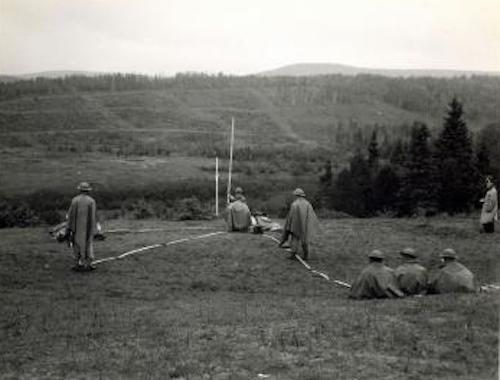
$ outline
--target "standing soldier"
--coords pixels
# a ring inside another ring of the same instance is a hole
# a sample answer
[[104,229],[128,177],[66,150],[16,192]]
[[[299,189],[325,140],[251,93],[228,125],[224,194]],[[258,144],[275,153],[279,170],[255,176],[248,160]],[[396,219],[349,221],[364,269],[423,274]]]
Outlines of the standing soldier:
[[70,236],[70,242],[72,243],[75,260],[75,265],[72,270],[79,271],[96,269],[91,265],[94,258],[93,245],[93,239],[96,232],[96,201],[88,194],[92,190],[88,182],[81,182],[77,188],[81,193],[73,198],[68,213],[68,229]]
[[290,245],[291,251],[291,259],[295,258],[295,255],[299,253],[301,248],[303,252],[303,259],[307,261],[310,251],[310,244],[312,236],[318,227],[318,219],[311,204],[307,201],[305,192],[302,189],[298,188],[292,193],[296,198],[293,203],[292,203],[284,225],[282,238],[279,246],[281,247],[287,241],[289,236],[291,236],[291,241]]
[[486,233],[494,233],[494,224],[498,217],[498,198],[497,191],[494,185],[493,176],[486,176],[486,185],[487,191],[485,197],[480,201],[483,203],[482,208],[480,220],[482,227],[482,231]]
[[411,248],[406,248],[399,252],[403,260],[403,263],[395,269],[395,275],[399,288],[407,295],[416,295],[425,293],[428,280],[427,271],[423,266],[418,263],[417,258],[418,256],[415,250]]

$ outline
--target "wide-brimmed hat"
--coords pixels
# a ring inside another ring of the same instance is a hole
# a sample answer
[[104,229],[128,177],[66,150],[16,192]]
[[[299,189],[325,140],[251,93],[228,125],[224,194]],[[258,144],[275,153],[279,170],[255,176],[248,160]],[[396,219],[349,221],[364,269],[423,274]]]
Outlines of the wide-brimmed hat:
[[298,196],[305,197],[306,195],[304,191],[302,189],[298,188],[293,191],[293,195]]
[[450,248],[447,248],[443,250],[440,255],[441,258],[450,258],[455,259],[458,257],[454,249]]
[[381,251],[377,249],[373,250],[368,254],[369,259],[370,258],[374,258],[383,259],[385,258],[385,254]]
[[415,258],[418,256],[416,252],[413,248],[408,247],[406,248],[405,248],[399,252],[401,254],[399,255]]
[[91,191],[92,189],[89,183],[87,182],[82,182],[77,186],[77,190],[82,191]]

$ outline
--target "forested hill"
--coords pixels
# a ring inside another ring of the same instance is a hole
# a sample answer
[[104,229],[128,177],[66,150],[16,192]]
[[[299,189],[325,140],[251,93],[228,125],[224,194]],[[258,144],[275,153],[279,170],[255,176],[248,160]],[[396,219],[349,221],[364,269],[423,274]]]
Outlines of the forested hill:
[[[45,210],[61,209],[60,202],[72,195],[76,180],[88,180],[99,190],[101,207],[113,209],[127,203],[139,202],[139,214],[143,216],[141,198],[163,199],[163,189],[169,189],[168,199],[172,202],[189,194],[208,203],[211,199],[215,156],[222,158],[222,166],[228,156],[229,126],[233,117],[236,125],[235,162],[233,180],[253,194],[253,206],[265,210],[280,210],[283,205],[283,196],[298,185],[310,193],[315,193],[326,162],[330,162],[334,174],[342,173],[356,152],[365,154],[375,135],[381,162],[388,162],[396,149],[409,143],[415,121],[426,123],[433,142],[441,130],[452,99],[455,95],[463,107],[465,124],[474,135],[474,150],[483,142],[488,149],[493,173],[500,173],[500,77],[475,76],[448,79],[424,78],[391,78],[369,75],[346,76],[282,77],[276,78],[184,75],[168,78],[116,74],[91,77],[80,76],[52,79],[39,78],[0,84],[0,193],[19,196],[48,188],[54,195],[54,204],[44,203]],[[35,196],[32,207],[40,204]],[[106,196],[115,203],[106,203]],[[258,196],[263,203],[256,204]],[[58,195],[63,190],[65,197]]]
[[[417,120],[428,123],[431,130],[440,126],[449,101],[455,95],[464,105],[466,120],[471,130],[475,131],[489,124],[500,121],[500,77],[475,76],[448,79],[426,78],[391,78],[370,75],[342,76],[289,77],[277,78],[211,76],[201,75],[179,75],[173,78],[164,78],[118,74],[92,77],[78,76],[54,79],[39,78],[0,84],[0,131],[20,131],[65,128],[111,128],[119,126],[162,128],[188,128],[196,124],[196,128],[227,125],[230,116],[237,117],[241,128],[257,129],[264,134],[279,130],[290,138],[324,142],[369,126],[377,126],[383,135],[393,136],[403,126]],[[59,119],[44,120],[52,107],[54,112],[62,112]],[[105,123],[100,120],[105,113],[107,117]],[[175,121],[170,117],[175,112]]]

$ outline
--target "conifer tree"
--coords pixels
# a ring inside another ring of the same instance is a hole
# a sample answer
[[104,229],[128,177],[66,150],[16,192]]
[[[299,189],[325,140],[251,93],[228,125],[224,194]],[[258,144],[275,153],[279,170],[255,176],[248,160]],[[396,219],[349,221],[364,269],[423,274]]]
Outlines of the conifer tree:
[[350,171],[352,182],[352,191],[351,196],[353,199],[352,203],[354,206],[352,210],[353,215],[363,217],[371,215],[373,210],[373,201],[372,178],[369,165],[364,156],[359,151],[352,159],[350,163]]
[[412,127],[407,159],[404,164],[406,169],[402,181],[399,202],[399,206],[403,214],[413,214],[421,210],[427,213],[434,211],[436,207],[435,176],[432,155],[429,144],[430,133],[427,126],[423,123],[415,122]]
[[388,212],[397,210],[398,200],[398,195],[400,191],[400,179],[393,165],[389,164],[382,167],[379,171],[374,181],[373,187],[374,189],[374,211]]
[[473,202],[477,179],[477,171],[473,161],[473,154],[471,138],[466,124],[463,118],[463,108],[461,103],[454,97],[449,105],[449,109],[442,129],[436,142],[436,162],[438,169],[438,199],[440,209],[452,214],[458,212],[468,210]]
[[476,154],[476,166],[478,171],[483,177],[487,175],[491,174],[490,159],[489,149],[484,141],[481,141],[478,145],[477,151]]
[[320,183],[319,195],[320,199],[320,204],[323,206],[329,207],[331,204],[333,179],[333,175],[331,161],[327,160],[324,166],[324,172],[320,175],[319,179]]
[[348,213],[355,216],[363,217],[370,216],[373,212],[372,192],[371,177],[369,167],[367,161],[363,155],[358,151],[350,162],[350,168],[342,170],[339,174],[334,184],[332,203],[335,209]]
[[390,157],[390,163],[395,166],[398,167],[402,167],[404,164],[407,158],[406,146],[405,145],[401,139],[398,139],[394,144]]
[[[379,152],[378,144],[377,139],[377,132],[375,129],[372,134],[370,142],[368,148],[368,164],[370,168],[372,171],[376,171],[378,169],[380,153]],[[373,173],[374,175],[375,177],[375,173]]]

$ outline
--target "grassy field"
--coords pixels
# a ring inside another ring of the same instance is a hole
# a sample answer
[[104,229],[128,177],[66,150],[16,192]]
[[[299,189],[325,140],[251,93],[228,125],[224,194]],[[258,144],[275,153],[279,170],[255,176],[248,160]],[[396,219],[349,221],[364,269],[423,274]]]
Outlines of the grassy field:
[[[271,240],[249,234],[224,234],[138,254],[122,260],[102,263],[94,273],[74,273],[69,270],[72,262],[68,248],[49,239],[46,229],[1,229],[2,253],[0,257],[0,332],[0,377],[6,379],[29,378],[258,379],[261,373],[269,379],[496,379],[498,367],[498,295],[493,293],[433,296],[395,300],[352,301],[347,298],[347,292],[311,275],[298,263],[287,259]],[[336,279],[352,282],[366,262],[365,253],[374,248],[385,250],[390,266],[398,265],[397,249],[411,245],[422,254],[422,261],[431,268],[435,268],[438,253],[445,247],[454,247],[462,260],[475,274],[479,283],[498,282],[499,232],[491,236],[478,235],[475,219],[441,218],[428,220],[360,219],[323,220],[311,264]],[[135,234],[109,234],[107,240],[95,243],[98,258],[117,255],[140,246],[223,230],[222,221],[184,223],[115,220],[106,225],[106,229],[123,228],[163,227],[166,231]]]

